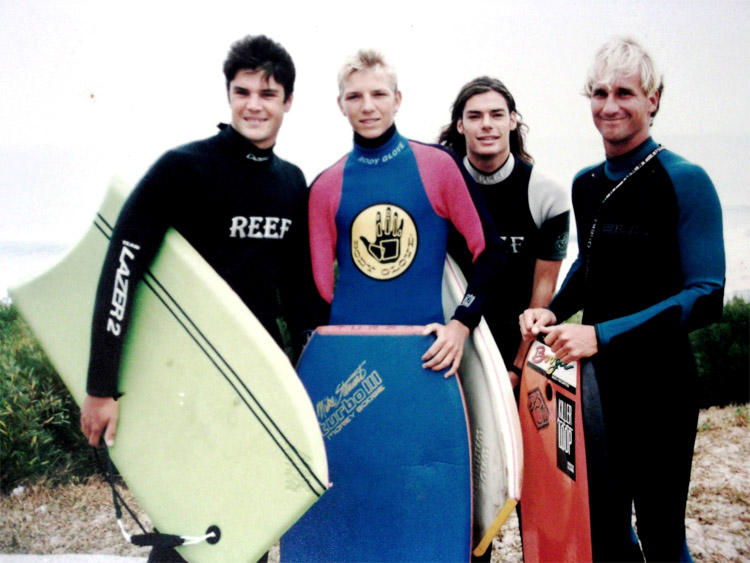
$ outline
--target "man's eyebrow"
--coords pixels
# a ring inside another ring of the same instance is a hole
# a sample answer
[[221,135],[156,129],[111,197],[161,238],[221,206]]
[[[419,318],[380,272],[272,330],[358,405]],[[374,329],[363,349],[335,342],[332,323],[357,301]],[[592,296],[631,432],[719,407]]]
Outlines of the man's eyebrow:
[[497,108],[490,108],[489,110],[471,109],[466,110],[467,115],[481,115],[482,113],[486,113],[495,114],[500,113],[504,114],[508,111],[504,108],[501,107]]

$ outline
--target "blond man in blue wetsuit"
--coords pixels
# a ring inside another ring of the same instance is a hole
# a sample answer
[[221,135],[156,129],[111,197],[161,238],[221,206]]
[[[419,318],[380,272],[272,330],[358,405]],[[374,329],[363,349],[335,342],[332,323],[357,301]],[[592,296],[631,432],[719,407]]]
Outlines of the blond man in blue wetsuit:
[[[598,50],[585,84],[595,125],[602,137],[607,160],[581,171],[574,180],[572,196],[579,241],[579,256],[549,307],[526,310],[520,318],[523,336],[541,335],[563,363],[590,357],[594,363],[601,396],[607,454],[604,470],[590,477],[593,555],[596,560],[690,561],[686,542],[684,521],[698,411],[694,394],[697,372],[687,333],[719,319],[722,310],[725,269],[721,208],[712,181],[702,169],[654,142],[650,129],[662,99],[663,81],[648,53],[633,39],[617,38]],[[582,324],[559,324],[581,308],[583,312]],[[643,554],[631,534],[631,506],[635,507],[637,534]]]

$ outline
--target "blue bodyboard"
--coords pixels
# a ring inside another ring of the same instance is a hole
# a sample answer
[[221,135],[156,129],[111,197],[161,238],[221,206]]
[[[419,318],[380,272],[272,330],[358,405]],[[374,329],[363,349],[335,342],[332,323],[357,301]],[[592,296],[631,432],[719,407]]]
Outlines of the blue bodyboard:
[[326,446],[332,487],[281,539],[281,559],[285,561],[468,561],[471,547],[472,495],[471,457],[466,413],[459,379],[421,368],[421,357],[435,338],[421,335],[423,327],[338,326],[318,328],[306,347],[297,369],[316,410]]

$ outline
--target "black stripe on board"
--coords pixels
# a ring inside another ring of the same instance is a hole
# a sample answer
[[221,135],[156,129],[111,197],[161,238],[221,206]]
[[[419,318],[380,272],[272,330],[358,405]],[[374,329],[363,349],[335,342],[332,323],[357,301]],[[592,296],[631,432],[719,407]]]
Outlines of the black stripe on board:
[[[266,432],[297,471],[313,493],[319,498],[327,489],[317,476],[298,450],[275,422],[238,374],[216,348],[170,293],[153,274],[149,269],[144,273],[143,282],[161,302],[214,366],[241,399]],[[98,218],[104,225],[100,225],[95,219],[94,225],[107,239],[111,238],[112,228],[108,221],[99,213]],[[229,374],[235,378],[250,397],[256,408],[255,409],[232,381]],[[269,423],[264,422],[256,409],[260,411]],[[218,362],[209,352],[209,348],[219,360]],[[270,428],[268,424],[279,434],[278,438]],[[157,291],[157,287],[163,292],[163,296]],[[305,468],[309,474],[310,480],[305,474]],[[315,488],[316,483],[321,490]],[[180,318],[179,313],[183,316],[184,320]],[[281,442],[286,444],[286,449]]]

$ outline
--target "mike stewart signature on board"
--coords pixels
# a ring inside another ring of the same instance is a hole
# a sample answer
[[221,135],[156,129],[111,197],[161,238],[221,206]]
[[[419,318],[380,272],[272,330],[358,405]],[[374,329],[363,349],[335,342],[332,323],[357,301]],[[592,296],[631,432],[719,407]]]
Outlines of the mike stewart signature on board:
[[316,410],[324,437],[329,438],[338,433],[361,411],[386,389],[382,379],[375,369],[368,374],[365,368],[366,361],[362,361],[347,379],[336,385],[335,396],[328,396],[316,402]]

